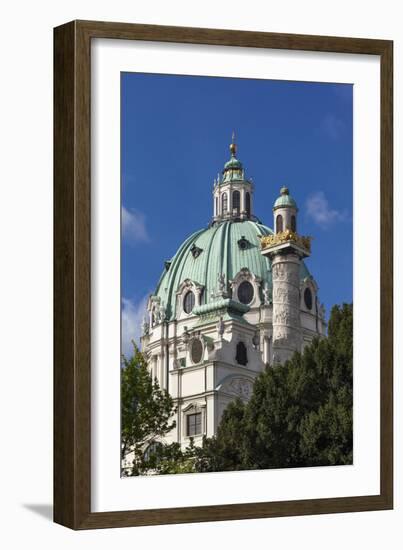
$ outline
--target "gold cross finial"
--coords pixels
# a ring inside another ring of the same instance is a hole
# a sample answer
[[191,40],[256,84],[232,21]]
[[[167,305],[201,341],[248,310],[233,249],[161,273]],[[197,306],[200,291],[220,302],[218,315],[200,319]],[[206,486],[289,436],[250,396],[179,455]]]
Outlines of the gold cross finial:
[[234,155],[235,157],[236,152],[235,135],[235,131],[233,131],[232,134],[232,141],[230,145],[230,151],[233,157]]

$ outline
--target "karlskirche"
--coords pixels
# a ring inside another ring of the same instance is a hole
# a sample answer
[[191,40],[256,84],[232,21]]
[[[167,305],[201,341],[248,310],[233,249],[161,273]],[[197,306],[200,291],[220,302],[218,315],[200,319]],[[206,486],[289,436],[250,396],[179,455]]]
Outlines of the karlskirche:
[[196,445],[201,443],[203,435],[210,437],[215,434],[224,409],[237,396],[246,401],[250,397],[255,377],[268,366],[286,361],[296,350],[300,351],[314,336],[326,334],[325,311],[318,298],[318,286],[303,260],[311,254],[310,239],[298,233],[298,208],[288,189],[283,187],[273,206],[273,230],[254,217],[254,184],[246,175],[242,164],[237,157],[237,149],[234,139],[230,146],[231,157],[214,183],[213,194],[213,216],[209,225],[186,238],[172,258],[167,261],[154,294],[149,297],[147,318],[143,321],[141,346],[148,362],[150,372],[173,397],[177,410],[175,416],[176,426],[164,439],[165,443],[178,442],[185,448],[193,437]]

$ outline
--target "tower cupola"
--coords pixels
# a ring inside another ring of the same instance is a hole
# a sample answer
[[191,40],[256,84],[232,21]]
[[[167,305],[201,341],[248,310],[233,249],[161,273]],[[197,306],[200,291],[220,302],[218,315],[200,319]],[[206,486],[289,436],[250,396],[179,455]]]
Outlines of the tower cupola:
[[231,155],[230,159],[225,163],[222,171],[214,182],[213,196],[214,200],[214,207],[213,222],[218,222],[226,220],[242,221],[246,219],[253,219],[252,210],[253,184],[251,180],[246,178],[244,169],[240,160],[236,157],[237,153],[237,146],[235,142],[235,134],[233,133],[231,143],[229,147]]
[[287,230],[287,229],[293,232],[297,232],[297,216],[298,208],[296,202],[292,196],[291,196],[287,187],[282,187],[280,190],[280,195],[276,200],[273,206],[274,220],[274,227],[275,233],[280,233]]

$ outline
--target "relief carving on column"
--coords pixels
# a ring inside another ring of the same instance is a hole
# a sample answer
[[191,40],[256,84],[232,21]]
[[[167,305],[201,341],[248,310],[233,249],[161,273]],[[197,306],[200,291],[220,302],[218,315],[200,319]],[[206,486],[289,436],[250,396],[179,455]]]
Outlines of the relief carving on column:
[[299,302],[299,293],[298,289],[279,283],[275,288],[273,294],[274,299],[276,302],[287,303],[296,307],[298,306]]
[[299,269],[294,267],[298,267],[290,263],[287,265],[284,263],[280,263],[272,265],[272,274],[273,282],[283,281],[295,285],[299,285]]
[[280,281],[285,279],[285,270],[283,264],[274,264],[272,267],[272,277],[273,281]]
[[278,325],[276,324],[285,325],[298,326],[299,316],[295,310],[285,309],[280,309],[279,311],[275,311],[273,317],[273,324]]

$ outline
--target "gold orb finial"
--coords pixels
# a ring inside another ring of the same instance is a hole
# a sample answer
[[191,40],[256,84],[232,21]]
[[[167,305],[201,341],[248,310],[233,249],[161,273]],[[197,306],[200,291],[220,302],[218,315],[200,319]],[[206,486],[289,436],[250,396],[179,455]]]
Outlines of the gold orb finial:
[[230,145],[230,151],[233,156],[235,156],[236,152],[235,135],[235,131],[233,131],[232,136],[232,141]]

